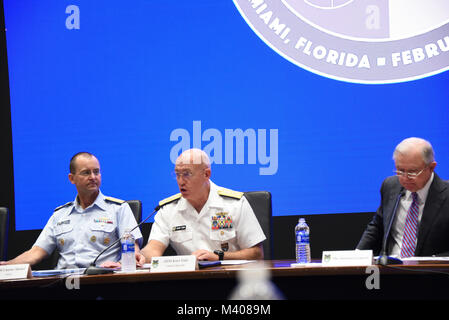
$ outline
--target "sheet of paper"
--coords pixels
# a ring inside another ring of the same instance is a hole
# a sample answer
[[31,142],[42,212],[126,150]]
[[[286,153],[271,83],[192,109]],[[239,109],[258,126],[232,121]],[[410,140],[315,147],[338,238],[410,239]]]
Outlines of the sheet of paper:
[[248,263],[255,262],[255,260],[222,260],[221,263],[221,265],[237,265],[244,264]]
[[136,269],[136,271],[130,272],[121,271],[121,270],[114,271],[115,274],[123,274],[138,273],[142,273],[146,272],[148,273],[150,271],[149,268],[145,268],[147,269]]
[[434,257],[428,256],[430,257],[413,257],[401,258],[402,261],[449,261],[449,257]]
[[322,266],[322,264],[318,262],[312,262],[308,263],[293,263],[289,266],[294,267],[317,267]]
[[40,277],[51,276],[69,274],[83,274],[85,270],[85,268],[74,268],[72,269],[60,269],[40,270],[36,270],[32,271],[33,278],[34,277]]

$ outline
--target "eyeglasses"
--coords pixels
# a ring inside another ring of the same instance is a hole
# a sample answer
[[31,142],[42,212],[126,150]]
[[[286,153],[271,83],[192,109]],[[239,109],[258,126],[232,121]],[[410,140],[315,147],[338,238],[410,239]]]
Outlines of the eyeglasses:
[[78,173],[80,175],[84,177],[88,177],[89,176],[93,173],[95,177],[96,176],[100,175],[100,169],[94,169],[92,170],[83,170]]
[[173,173],[173,177],[176,179],[180,179],[182,177],[184,179],[188,180],[192,178],[198,171],[197,172],[193,172],[188,170],[184,171],[182,171],[180,172],[174,171]]
[[176,172],[177,171],[173,172],[173,177],[176,179],[180,179],[182,177],[183,179],[187,179],[187,180],[191,178],[194,174],[194,173],[190,171]]
[[410,179],[415,179],[429,166],[425,166],[423,169],[418,172],[409,172],[398,170],[393,170],[397,175],[402,177],[406,177]]

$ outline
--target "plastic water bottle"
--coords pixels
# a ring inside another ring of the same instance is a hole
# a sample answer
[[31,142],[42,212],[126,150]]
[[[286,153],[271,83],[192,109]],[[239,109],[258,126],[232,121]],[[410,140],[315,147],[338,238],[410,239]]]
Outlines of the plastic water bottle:
[[304,218],[300,218],[295,228],[296,244],[296,263],[308,263],[311,261],[310,238],[309,240],[310,233],[310,229],[306,223]]
[[122,238],[121,243],[121,270],[124,272],[135,272],[136,270],[135,246],[135,241],[134,236],[128,231],[130,230],[126,230],[125,233]]
[[239,270],[237,276],[238,283],[229,297],[230,300],[283,300],[284,297],[280,290],[274,285],[270,279],[270,271],[263,263],[259,262],[251,267]]

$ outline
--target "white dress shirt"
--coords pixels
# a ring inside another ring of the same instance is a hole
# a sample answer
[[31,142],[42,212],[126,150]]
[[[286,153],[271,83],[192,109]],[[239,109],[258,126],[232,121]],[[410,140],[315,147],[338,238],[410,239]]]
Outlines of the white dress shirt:
[[[392,237],[393,241],[390,242],[389,247],[390,256],[399,256],[401,251],[403,235],[406,221],[407,213],[412,203],[412,192],[407,190],[405,196],[402,197],[399,203],[395,219],[390,232]],[[434,178],[434,174],[433,171],[431,177],[423,188],[417,191],[418,196],[419,208],[418,223],[418,227],[421,220],[424,208],[430,186]]]
[[[244,196],[238,199],[223,197],[218,194],[219,187],[210,180],[210,190],[208,199],[199,214],[188,201],[182,197],[177,201],[166,205],[157,214],[148,240],[158,240],[167,246],[171,245],[178,255],[189,255],[196,250],[203,249],[210,251],[222,250],[231,252],[251,247],[265,240],[266,238],[250,205]],[[228,219],[227,227],[218,227],[218,222],[220,220]]]

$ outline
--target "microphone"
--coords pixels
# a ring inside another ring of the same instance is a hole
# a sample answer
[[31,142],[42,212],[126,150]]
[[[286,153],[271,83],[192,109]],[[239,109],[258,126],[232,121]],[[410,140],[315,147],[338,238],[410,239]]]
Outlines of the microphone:
[[[119,242],[122,238],[122,236],[115,241],[98,254],[98,255],[95,259],[85,271],[84,274],[89,275],[107,274],[115,272],[114,271],[114,270],[110,268],[97,267],[96,262],[101,255],[105,252],[107,251]],[[129,231],[131,232],[141,225],[145,222],[164,206],[167,203],[163,203],[158,205],[149,216],[142,221]]]
[[392,264],[400,264],[404,263],[400,259],[388,256],[387,253],[387,239],[391,229],[396,214],[400,199],[405,195],[405,190],[402,189],[397,198],[389,224],[384,236],[382,245],[382,249],[378,259],[375,264],[385,265]]

